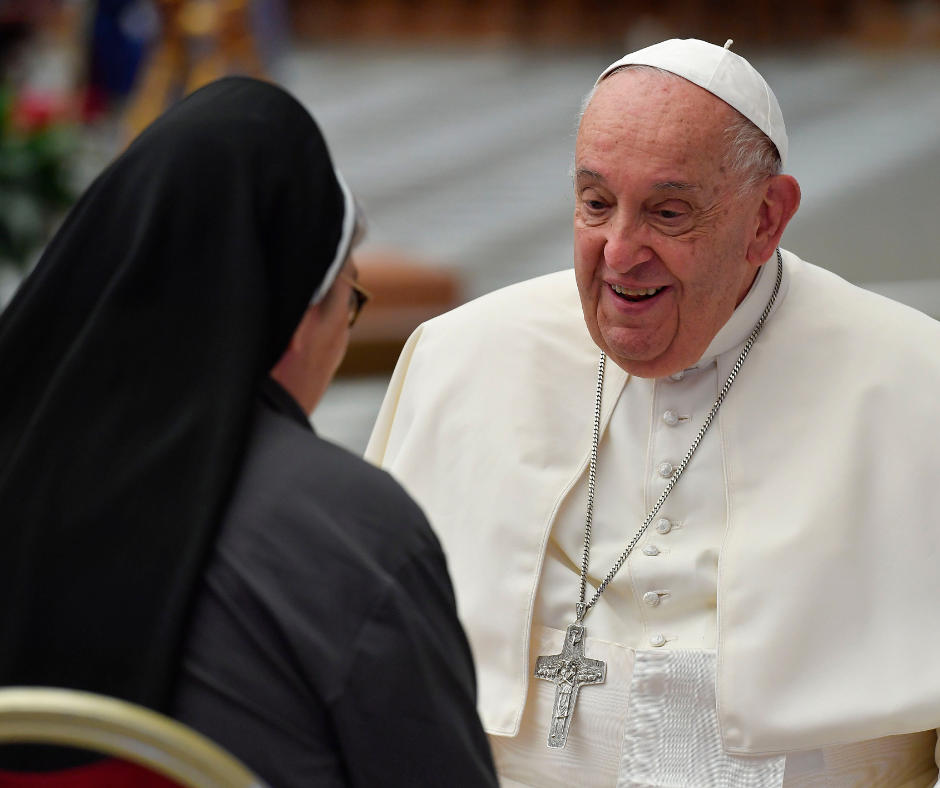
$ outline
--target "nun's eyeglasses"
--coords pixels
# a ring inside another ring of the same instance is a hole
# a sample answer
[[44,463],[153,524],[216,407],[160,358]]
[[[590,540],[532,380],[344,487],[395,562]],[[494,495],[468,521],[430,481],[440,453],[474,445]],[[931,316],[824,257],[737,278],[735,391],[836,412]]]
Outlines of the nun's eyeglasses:
[[350,328],[354,325],[365,305],[372,296],[370,292],[359,284],[356,280],[344,272],[339,272],[339,278],[346,282],[351,286],[352,290],[350,298],[348,324]]

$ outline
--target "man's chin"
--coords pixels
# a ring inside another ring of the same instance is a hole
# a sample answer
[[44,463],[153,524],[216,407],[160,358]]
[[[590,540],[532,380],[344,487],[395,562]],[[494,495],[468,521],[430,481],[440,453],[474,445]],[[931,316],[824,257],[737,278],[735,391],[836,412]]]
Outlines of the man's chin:
[[647,362],[652,361],[668,353],[674,337],[670,336],[662,336],[659,332],[633,329],[620,327],[613,328],[609,327],[601,327],[601,335],[610,353],[625,360],[639,362]]
[[685,369],[688,365],[676,365],[660,359],[655,359],[647,361],[641,361],[626,359],[615,354],[608,353],[609,358],[627,373],[640,378],[663,378]]
[[688,360],[684,354],[678,353],[671,341],[651,341],[652,338],[622,337],[607,335],[601,332],[606,344],[605,350],[612,361],[628,373],[643,378],[660,378],[679,372],[694,363],[697,359]]

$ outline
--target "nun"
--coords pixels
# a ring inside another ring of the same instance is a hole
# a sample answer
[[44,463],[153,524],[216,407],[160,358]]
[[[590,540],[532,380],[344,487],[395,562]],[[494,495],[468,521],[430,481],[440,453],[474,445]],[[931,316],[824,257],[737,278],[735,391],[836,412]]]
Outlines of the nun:
[[[282,89],[249,78],[219,80],[190,96],[157,120],[94,182],[64,222],[38,264],[0,318],[0,685],[62,686],[120,698],[175,716],[230,750],[274,788],[293,786],[496,786],[489,746],[477,716],[474,670],[440,545],[419,508],[388,475],[315,435],[308,418],[343,358],[350,325],[365,300],[350,253],[357,227],[357,208],[312,117]],[[66,766],[26,749],[6,755],[6,768]]]

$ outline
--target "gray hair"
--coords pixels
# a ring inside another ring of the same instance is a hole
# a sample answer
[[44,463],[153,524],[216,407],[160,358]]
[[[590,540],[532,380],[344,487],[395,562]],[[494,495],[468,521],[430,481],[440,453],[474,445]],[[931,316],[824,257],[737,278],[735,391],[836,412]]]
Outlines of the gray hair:
[[[726,165],[730,171],[741,179],[740,192],[745,193],[770,178],[782,172],[782,164],[779,152],[776,146],[765,133],[733,107],[734,119],[725,131],[725,138],[728,144],[726,159]],[[655,74],[670,80],[682,80],[683,78],[673,73],[657,67],[637,64],[623,66],[611,72],[606,78],[622,71],[629,70]],[[577,127],[579,130],[585,113],[600,84],[598,82],[583,99],[577,119]]]

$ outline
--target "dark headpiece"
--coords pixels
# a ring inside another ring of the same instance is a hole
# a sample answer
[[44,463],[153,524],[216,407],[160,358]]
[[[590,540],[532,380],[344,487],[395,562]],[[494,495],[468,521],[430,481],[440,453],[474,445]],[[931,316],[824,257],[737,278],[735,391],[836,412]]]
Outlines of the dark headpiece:
[[155,122],[87,189],[0,320],[0,684],[56,685],[99,692],[162,709],[167,701],[194,590],[243,457],[256,385],[280,357],[311,300],[328,286],[345,257],[352,231],[351,200],[332,166],[324,140],[311,116],[283,90],[259,81],[238,78],[219,81],[190,96]]

